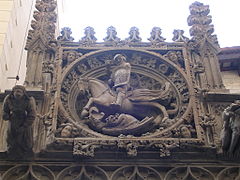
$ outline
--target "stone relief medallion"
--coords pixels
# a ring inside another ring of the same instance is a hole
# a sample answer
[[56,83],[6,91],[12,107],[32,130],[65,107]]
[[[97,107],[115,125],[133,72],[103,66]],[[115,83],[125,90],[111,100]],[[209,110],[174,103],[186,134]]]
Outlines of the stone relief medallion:
[[[71,59],[71,63],[63,65],[60,93],[60,107],[57,126],[57,136],[62,137],[152,137],[158,138],[165,137],[171,138],[173,130],[177,128],[188,118],[191,113],[190,86],[187,77],[185,69],[180,66],[161,54],[149,51],[143,50],[117,49],[119,50],[100,50],[89,52],[79,49],[72,49],[71,53],[77,55],[75,59]],[[192,138],[191,133],[187,138]],[[64,52],[66,54],[70,52],[69,50]]]

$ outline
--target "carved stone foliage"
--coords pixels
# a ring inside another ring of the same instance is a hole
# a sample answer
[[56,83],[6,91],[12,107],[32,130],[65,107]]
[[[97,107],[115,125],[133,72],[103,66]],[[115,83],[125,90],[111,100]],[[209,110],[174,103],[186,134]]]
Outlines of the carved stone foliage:
[[136,43],[141,42],[142,39],[141,38],[139,35],[140,33],[139,34],[139,29],[136,27],[132,27],[129,32],[129,36],[130,35],[127,39],[126,37],[126,42],[129,43]]
[[[74,141],[73,151],[73,155],[77,157],[80,156],[80,157],[84,156],[93,157],[95,156],[95,151],[104,147],[107,148],[117,149],[121,149],[125,150],[128,157],[135,157],[138,155],[138,151],[141,147],[141,149],[155,148],[159,149],[159,157],[167,157],[171,155],[171,150],[179,147],[179,142],[172,140],[173,141],[167,140],[161,140],[157,141],[151,140],[146,140],[137,138],[131,135],[120,135],[117,140],[92,139],[88,138],[86,141],[84,138],[75,138]],[[62,139],[58,142],[61,143],[59,144],[64,143]]]
[[155,27],[152,29],[151,36],[148,40],[153,44],[158,44],[156,43],[164,42],[166,39],[160,35],[162,34],[161,28],[157,27]]
[[31,23],[32,30],[29,30],[27,41],[25,49],[30,49],[33,44],[39,38],[41,38],[44,42],[45,45],[48,45],[49,41],[55,40],[54,34],[55,36],[55,30],[56,26],[55,25],[57,16],[55,12],[55,7],[56,9],[57,4],[55,0],[37,0],[35,6],[38,11],[34,11],[34,12],[33,16],[35,20],[34,19]]
[[93,28],[89,26],[90,27],[86,27],[84,30],[84,32],[85,36],[81,38],[83,39],[79,40],[81,41],[79,42],[85,46],[90,46],[95,43],[97,39],[94,35],[95,33],[94,28]]
[[116,44],[119,42],[120,42],[120,38],[117,37],[117,32],[115,27],[111,26],[107,28],[107,37],[106,37],[103,39],[105,43]]
[[214,33],[214,28],[212,24],[211,26],[212,18],[209,14],[210,10],[209,11],[209,6],[199,2],[194,2],[190,7],[190,11],[191,15],[188,18],[188,25],[191,26],[190,31],[190,35],[193,36],[193,41],[197,41],[195,42],[198,43],[203,41],[207,39],[214,44],[218,46],[218,43],[216,35],[212,35],[213,31]]
[[179,29],[175,29],[173,32],[174,37],[171,39],[175,42],[187,42],[189,39],[183,35],[184,33],[184,31]]
[[43,73],[49,73],[53,75],[54,71],[54,63],[49,61],[45,61],[47,62],[43,62],[43,71],[42,69]]
[[62,28],[61,32],[61,36],[58,37],[57,40],[64,41],[73,41],[74,39],[75,38],[71,37],[72,32],[70,28],[69,27],[66,27]]
[[201,127],[202,127],[205,132],[204,135],[205,133],[206,138],[205,138],[207,142],[208,145],[213,145],[214,143],[214,138],[216,141],[216,137],[215,139],[214,137],[216,133],[215,132],[215,127],[217,122],[216,121],[214,116],[209,114],[204,115],[200,116],[201,121],[200,122]]
[[230,103],[217,103],[215,104],[211,104],[211,108],[214,114],[216,114],[218,116],[222,116],[222,111],[223,113],[224,109],[226,109],[229,104]]
[[92,139],[93,140],[89,140],[75,139],[74,142],[73,151],[73,155],[80,156],[85,156],[94,157],[95,153],[95,150],[104,146],[110,146],[115,145],[115,142],[113,142],[106,140],[100,140],[96,141]]

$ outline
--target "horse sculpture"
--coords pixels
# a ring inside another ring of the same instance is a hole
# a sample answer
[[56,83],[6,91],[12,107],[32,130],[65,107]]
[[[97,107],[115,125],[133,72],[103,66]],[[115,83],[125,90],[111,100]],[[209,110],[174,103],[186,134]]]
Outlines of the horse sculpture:
[[[165,107],[158,102],[161,98],[166,98],[167,95],[169,95],[169,83],[165,84],[165,90],[159,90],[139,89],[128,91],[123,101],[121,106],[119,107],[114,106],[114,102],[116,101],[116,93],[110,89],[108,85],[104,82],[100,80],[93,78],[89,78],[87,79],[79,79],[78,85],[80,92],[90,92],[91,96],[86,104],[83,109],[80,116],[82,120],[83,119],[89,116],[89,112],[91,112],[91,107],[96,107],[98,115],[100,115],[102,119],[106,118],[115,114],[121,114],[128,115],[126,117],[131,116],[130,120],[131,124],[137,120],[139,121],[143,120],[147,122],[146,117],[149,117],[149,120],[158,120],[157,124],[159,124],[163,121],[169,118],[168,114]],[[153,116],[157,117],[159,118],[153,118]],[[134,127],[136,130],[136,125]]]

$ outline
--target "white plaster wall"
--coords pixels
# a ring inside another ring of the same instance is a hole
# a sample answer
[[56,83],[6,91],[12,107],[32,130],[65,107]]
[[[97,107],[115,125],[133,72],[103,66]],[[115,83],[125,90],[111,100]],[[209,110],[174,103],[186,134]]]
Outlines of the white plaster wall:
[[240,93],[240,76],[239,76],[237,71],[224,71],[222,72],[221,72],[223,80],[223,82],[226,88],[230,90],[230,93]]
[[25,76],[26,66],[26,52],[24,49],[26,41],[27,33],[30,26],[30,21],[32,18],[32,13],[34,9],[35,0],[0,0],[0,93],[7,89],[11,89],[16,83],[16,79],[10,79],[15,77],[19,74],[20,80],[17,84],[23,84]]
[[[26,61],[27,53],[24,49],[26,42],[26,40],[31,21],[33,19],[32,14],[35,9],[35,0],[0,0],[0,92],[3,92],[7,89],[11,89],[15,84],[23,84],[25,78],[26,70]],[[63,14],[63,9],[65,0],[57,0],[58,6],[57,11]],[[17,76],[18,74],[21,79],[17,83],[15,79],[9,79]],[[59,34],[59,21],[57,24],[56,36],[60,35]]]

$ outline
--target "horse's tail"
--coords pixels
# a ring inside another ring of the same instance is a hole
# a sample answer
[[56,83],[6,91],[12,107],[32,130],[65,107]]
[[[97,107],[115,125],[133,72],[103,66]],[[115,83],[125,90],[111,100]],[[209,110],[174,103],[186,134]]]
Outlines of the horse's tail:
[[150,101],[163,100],[170,99],[171,97],[170,83],[168,82],[166,82],[164,88],[160,90],[156,90],[142,89],[136,89],[130,92],[127,98],[133,102],[146,102]]

